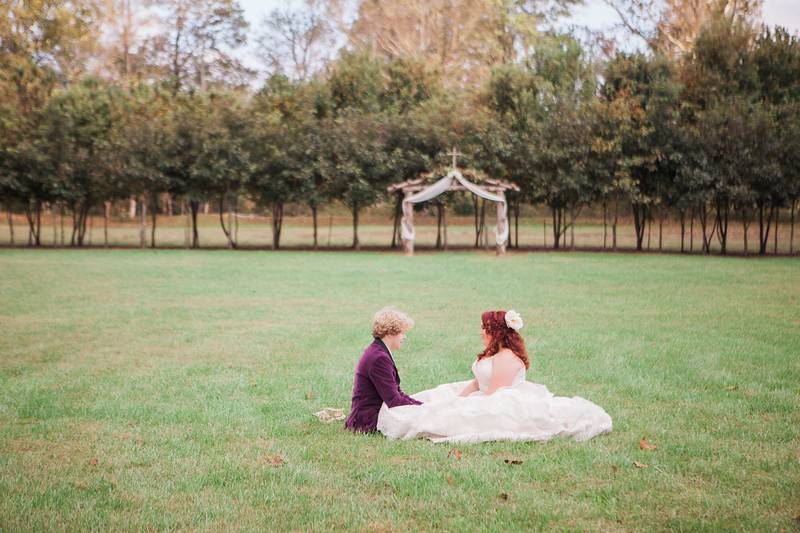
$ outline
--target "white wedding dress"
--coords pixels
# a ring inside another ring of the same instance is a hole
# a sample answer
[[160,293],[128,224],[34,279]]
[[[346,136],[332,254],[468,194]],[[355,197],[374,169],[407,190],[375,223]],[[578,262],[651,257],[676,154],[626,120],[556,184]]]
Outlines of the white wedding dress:
[[556,397],[543,385],[526,381],[526,371],[524,367],[516,374],[511,386],[498,388],[491,396],[483,393],[489,386],[492,374],[493,358],[487,357],[473,363],[472,370],[481,389],[465,397],[458,396],[471,380],[448,383],[410,395],[424,404],[420,405],[409,405],[390,408],[382,404],[376,428],[390,439],[427,438],[434,442],[471,443],[502,440],[515,441],[542,441],[558,436],[568,436],[580,442],[612,430],[612,418],[599,406],[581,397]]

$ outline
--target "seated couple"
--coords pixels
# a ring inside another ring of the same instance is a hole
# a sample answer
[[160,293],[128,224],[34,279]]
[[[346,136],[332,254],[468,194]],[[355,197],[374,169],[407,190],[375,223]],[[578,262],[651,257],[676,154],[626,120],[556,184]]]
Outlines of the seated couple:
[[409,396],[400,389],[400,380],[393,356],[402,346],[407,332],[413,325],[413,319],[390,306],[377,312],[372,323],[374,342],[367,347],[356,367],[351,409],[345,428],[361,432],[379,431],[391,439],[427,438],[434,442],[539,441],[558,436],[568,436],[580,441],[612,431],[612,419],[601,407],[583,398],[554,396],[545,386],[527,381],[526,372],[530,365],[524,342],[519,332],[523,325],[522,317],[514,311],[487,311],[482,314],[480,336],[484,347],[472,365],[473,379],[444,384]]

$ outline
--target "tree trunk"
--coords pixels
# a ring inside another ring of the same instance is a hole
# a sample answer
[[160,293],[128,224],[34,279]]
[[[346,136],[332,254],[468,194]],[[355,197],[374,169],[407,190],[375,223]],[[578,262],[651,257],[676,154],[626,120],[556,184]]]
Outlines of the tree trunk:
[[750,223],[749,216],[749,209],[743,209],[742,212],[743,237],[744,241],[744,254],[747,255],[749,250],[748,249],[748,231]]
[[352,248],[355,250],[360,250],[360,242],[358,237],[358,233],[359,215],[360,207],[357,202],[354,201],[352,204],[353,228],[353,239]]
[[133,220],[136,216],[136,204],[137,204],[136,200],[134,196],[131,196],[129,203],[129,218]]
[[140,239],[140,248],[145,248],[146,246],[147,207],[146,197],[142,195],[139,202],[140,206],[140,229],[139,233]]
[[774,207],[770,205],[770,210],[767,217],[766,223],[765,225],[764,217],[766,206],[763,201],[758,201],[759,223],[759,255],[765,255],[767,250],[770,226]]
[[239,199],[237,195],[234,201],[233,214],[232,212],[233,217],[234,235],[234,241],[238,248],[238,233],[240,224],[239,222],[238,203]]
[[441,249],[442,247],[442,204],[438,202],[436,203],[437,219],[437,237],[435,247],[437,249]]
[[776,207],[774,210],[774,239],[773,254],[777,254],[778,248],[778,239],[779,221],[779,217],[780,207]]
[[391,246],[392,250],[396,248],[401,244],[402,240],[400,231],[400,227],[402,215],[402,202],[403,200],[402,193],[398,193],[394,208],[393,221],[393,232]]
[[546,217],[544,220],[543,218],[543,244],[544,248],[547,248],[547,241],[546,243],[547,235],[547,231],[546,227],[547,223]]
[[64,216],[65,212],[63,203],[59,203],[59,209],[60,217],[59,215],[60,225],[60,244],[63,248],[65,242],[64,225]]
[[444,205],[442,205],[442,217],[443,239],[443,249],[446,250],[448,249],[448,244],[447,227],[448,229],[446,214],[446,209]]
[[229,216],[229,224],[227,229],[226,227],[224,217],[224,211],[225,213],[224,204],[225,195],[224,193],[220,195],[219,202],[219,217],[221,226],[224,234],[228,242],[228,248],[232,249],[236,248],[236,244],[233,237],[233,228]]
[[108,248],[108,222],[111,203],[110,201],[105,201],[104,204],[104,247]]
[[793,245],[794,237],[795,215],[797,204],[797,200],[792,200],[790,207],[791,211],[790,212],[790,234],[789,253],[792,254],[794,253],[794,249]]
[[693,206],[690,209],[690,245],[689,250],[691,254],[693,251],[693,227],[695,215],[695,211]]
[[190,248],[190,229],[191,227],[189,211],[187,208],[187,203],[185,198],[181,198],[181,214],[183,215],[184,237],[184,245],[186,249]]
[[709,210],[706,204],[704,203],[699,206],[698,215],[700,221],[702,232],[703,241],[702,250],[704,254],[710,254],[710,245],[716,229],[716,219],[710,233],[708,231],[708,218]]
[[659,218],[659,227],[658,246],[658,250],[660,254],[663,250],[663,223],[665,218],[664,214],[664,210],[661,210]]
[[680,209],[679,214],[680,218],[681,238],[680,252],[684,254],[685,248],[685,214],[686,214],[684,209]]
[[84,200],[81,208],[79,212],[79,220],[78,235],[77,239],[78,243],[78,246],[83,246],[85,240],[86,234],[88,214],[91,206],[89,200]]
[[715,223],[717,230],[717,235],[720,246],[720,253],[726,256],[727,242],[728,226],[730,203],[727,199],[718,199],[715,203],[715,210],[716,214],[715,219]]
[[14,237],[14,231],[13,216],[12,209],[10,201],[7,206],[7,219],[9,227],[10,243],[12,246],[15,244]]
[[608,232],[607,215],[607,202],[604,200],[602,204],[603,208],[603,223],[604,227],[603,244],[604,251],[607,247],[607,236]]
[[272,217],[273,248],[277,251],[280,247],[280,243],[282,228],[283,211],[284,207],[283,202],[275,201],[277,202],[273,202]]
[[74,200],[70,205],[70,209],[72,221],[72,229],[70,241],[70,246],[75,246],[76,242],[76,234],[78,225],[77,218],[77,204]]
[[514,247],[519,250],[519,222],[521,206],[521,201],[518,197],[514,203],[515,234],[515,243]]
[[632,204],[632,209],[634,217],[634,221],[636,238],[636,250],[641,251],[643,246],[644,232],[647,225],[647,211],[646,207],[640,204],[636,204]]
[[574,251],[574,234],[576,215],[576,210],[573,204],[570,208],[570,249]]
[[478,204],[479,204],[478,197],[473,194],[474,219],[475,233],[475,243],[474,247],[478,249],[480,242],[480,216]]
[[50,217],[51,215],[51,221],[53,233],[53,247],[56,247],[58,243],[58,231],[56,221],[57,216],[56,215],[56,210],[55,206],[52,202],[49,207]]
[[26,207],[26,217],[29,227],[29,231],[28,246],[41,246],[40,234],[41,224],[41,202],[38,200],[34,200],[32,209],[30,201]]
[[191,234],[192,232],[191,247],[194,248],[199,248],[199,237],[197,223],[197,218],[200,207],[200,202],[195,200],[190,200],[189,204],[191,213]]
[[553,227],[554,249],[559,249],[560,245],[560,241],[562,232],[563,216],[563,209],[559,207],[551,206],[552,217]]
[[614,203],[614,215],[612,225],[612,250],[616,252],[617,250],[617,234],[618,216],[619,200],[615,198]]
[[[314,250],[318,249],[318,208],[316,202],[311,202],[310,206],[312,213],[313,235],[313,248]],[[394,235],[392,247],[395,248],[394,241]]]
[[151,248],[156,248],[156,242],[155,237],[157,221],[158,207],[158,196],[156,193],[152,193],[151,196],[152,203],[151,208],[151,221],[152,225],[151,230]]

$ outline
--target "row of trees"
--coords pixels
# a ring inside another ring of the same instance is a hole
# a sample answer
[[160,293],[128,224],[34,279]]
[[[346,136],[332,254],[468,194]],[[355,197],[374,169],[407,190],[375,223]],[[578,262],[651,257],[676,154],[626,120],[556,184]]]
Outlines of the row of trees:
[[[551,32],[535,34],[526,26],[524,46],[511,43],[506,56],[473,84],[454,82],[448,72],[467,80],[464,73],[397,50],[377,54],[371,46],[344,48],[326,68],[313,75],[306,59],[298,62],[291,77],[277,68],[255,94],[223,82],[233,63],[218,50],[223,35],[231,46],[240,40],[241,14],[232,2],[220,2],[220,10],[207,13],[209,23],[190,22],[205,15],[170,4],[196,45],[214,53],[188,52],[177,31],[172,65],[158,75],[118,80],[94,76],[65,79],[64,41],[71,34],[31,23],[28,32],[2,27],[0,70],[0,199],[8,209],[25,211],[33,244],[41,243],[41,213],[47,207],[69,212],[73,222],[70,244],[83,245],[90,210],[102,209],[107,218],[111,201],[139,197],[143,221],[149,211],[153,247],[159,200],[166,194],[192,214],[191,246],[198,247],[197,215],[202,203],[213,202],[230,247],[237,247],[235,225],[245,197],[271,213],[273,245],[279,248],[285,204],[305,203],[312,214],[316,246],[318,207],[341,201],[353,212],[353,247],[358,248],[359,215],[364,208],[386,199],[386,186],[447,162],[446,151],[456,143],[467,156],[466,164],[518,184],[522,191],[510,199],[516,229],[522,204],[544,204],[551,212],[554,247],[559,248],[585,205],[602,205],[612,247],[616,247],[619,213],[632,212],[638,250],[653,223],[661,230],[668,216],[680,221],[683,246],[686,226],[700,225],[703,251],[708,252],[715,238],[725,254],[731,220],[740,221],[746,232],[755,223],[759,252],[763,254],[781,208],[790,210],[792,238],[800,184],[800,46],[797,37],[780,28],[755,31],[749,19],[720,11],[708,20],[687,53],[617,53],[601,61],[570,35]],[[76,36],[90,22],[65,13]],[[138,56],[126,53],[124,69],[132,70]]]

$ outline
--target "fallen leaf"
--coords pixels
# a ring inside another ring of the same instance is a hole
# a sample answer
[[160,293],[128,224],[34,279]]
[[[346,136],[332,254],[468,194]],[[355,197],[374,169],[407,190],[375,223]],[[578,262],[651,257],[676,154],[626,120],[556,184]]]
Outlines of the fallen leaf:
[[96,466],[98,463],[98,459],[96,458],[92,458],[89,462],[88,464],[92,466]]
[[733,391],[738,390],[739,386],[737,385],[731,385],[727,387],[724,389],[727,391]]
[[639,442],[639,446],[641,450],[643,450],[652,451],[657,449],[657,445],[648,442],[646,438],[642,438]]
[[637,461],[633,461],[633,465],[637,468],[641,468],[640,469],[649,467],[648,466],[648,465]]
[[285,465],[285,461],[284,457],[280,454],[266,454],[263,458],[264,462],[265,462],[271,466],[275,467],[279,467]]
[[447,456],[448,458],[452,456],[456,458],[454,459],[460,460],[462,456],[461,452],[454,448],[449,451]]
[[499,495],[500,499],[504,500],[508,500],[509,497],[507,493],[502,493]]
[[452,476],[448,475],[446,479],[448,484],[451,485],[455,484],[454,483],[454,480]]
[[305,396],[307,400],[311,400],[314,399],[315,396],[313,392],[311,391],[307,391],[309,392],[306,392]]
[[516,460],[506,459],[503,461],[507,464],[516,465],[520,465],[524,462],[521,460]]

